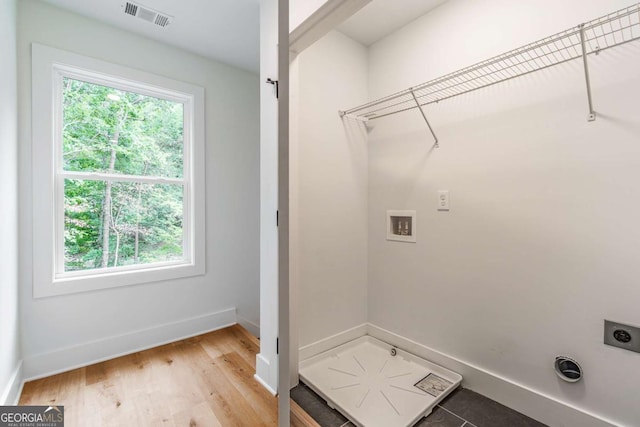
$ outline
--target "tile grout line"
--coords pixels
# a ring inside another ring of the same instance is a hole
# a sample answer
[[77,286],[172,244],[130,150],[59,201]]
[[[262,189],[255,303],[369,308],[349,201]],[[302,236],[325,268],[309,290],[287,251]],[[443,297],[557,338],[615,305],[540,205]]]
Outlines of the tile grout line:
[[467,424],[467,423],[472,424],[467,421],[467,420],[463,418],[451,411],[447,409],[440,405],[437,405],[439,408],[462,420],[465,424],[464,423],[461,427]]

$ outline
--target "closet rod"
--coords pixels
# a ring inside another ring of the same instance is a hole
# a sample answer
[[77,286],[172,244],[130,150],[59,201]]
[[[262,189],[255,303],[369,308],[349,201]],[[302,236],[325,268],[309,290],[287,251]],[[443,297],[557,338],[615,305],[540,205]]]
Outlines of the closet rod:
[[607,49],[640,39],[640,3],[617,11],[548,37],[416,86],[341,112],[339,116],[367,121],[418,108],[423,112],[422,107],[535,72],[579,58],[583,58],[589,106],[589,120],[595,119],[588,71],[587,56],[591,54],[598,54]]

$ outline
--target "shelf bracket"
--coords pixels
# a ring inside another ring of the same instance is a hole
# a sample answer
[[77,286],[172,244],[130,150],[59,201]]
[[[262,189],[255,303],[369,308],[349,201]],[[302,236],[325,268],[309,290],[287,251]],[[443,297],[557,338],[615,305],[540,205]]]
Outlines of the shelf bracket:
[[432,135],[435,141],[435,147],[439,149],[439,143],[438,139],[433,130],[427,118],[425,113],[416,96],[413,90],[410,90],[411,95],[412,95],[417,107],[418,108]]
[[585,30],[584,28],[585,24],[580,24],[579,28],[580,30],[580,34],[582,53],[584,68],[588,101],[589,112],[588,117],[588,121],[596,121],[596,112],[594,111],[593,104],[591,89],[589,73],[588,62],[585,41]]

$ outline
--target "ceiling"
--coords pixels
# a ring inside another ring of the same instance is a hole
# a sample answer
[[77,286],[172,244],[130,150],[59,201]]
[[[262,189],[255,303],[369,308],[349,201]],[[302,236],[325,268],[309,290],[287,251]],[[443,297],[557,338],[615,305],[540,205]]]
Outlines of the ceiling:
[[197,54],[255,72],[259,70],[259,0],[130,0],[143,6],[173,17],[172,22],[163,28],[124,13],[125,0],[43,0],[55,5],[129,31],[193,52]]
[[374,0],[339,26],[338,30],[355,40],[367,46],[372,44],[390,34],[442,4],[448,0]]
[[[43,0],[54,5],[117,27],[193,52],[197,54],[254,72],[259,71],[259,12],[260,0],[151,0],[133,1],[143,6],[173,17],[169,26],[163,28],[124,13],[125,0]],[[441,4],[447,0],[373,0],[370,4],[338,27],[340,31],[367,46],[384,37]]]

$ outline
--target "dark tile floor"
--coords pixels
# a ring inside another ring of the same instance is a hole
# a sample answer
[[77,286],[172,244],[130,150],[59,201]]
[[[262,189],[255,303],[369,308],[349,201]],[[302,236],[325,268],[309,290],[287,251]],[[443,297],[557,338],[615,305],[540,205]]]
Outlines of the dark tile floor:
[[[423,419],[414,426],[418,427],[545,427],[545,425],[509,408],[468,389],[459,388],[439,404],[428,417]],[[338,412],[328,407],[325,401],[301,382],[297,387],[291,390],[291,397],[312,417],[323,427],[345,427],[354,426],[347,419]]]

